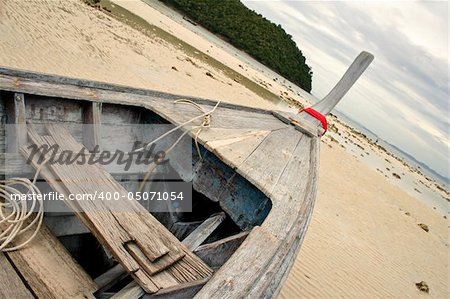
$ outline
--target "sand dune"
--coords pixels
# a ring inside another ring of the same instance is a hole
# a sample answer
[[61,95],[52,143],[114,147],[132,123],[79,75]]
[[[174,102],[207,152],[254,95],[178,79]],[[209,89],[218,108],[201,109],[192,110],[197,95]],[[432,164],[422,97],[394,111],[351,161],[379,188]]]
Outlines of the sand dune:
[[[298,259],[280,294],[280,298],[320,298],[343,297],[353,298],[420,297],[444,298],[450,296],[448,288],[449,271],[448,222],[439,213],[392,184],[381,174],[369,168],[329,140],[324,138],[321,156],[321,168],[317,203],[311,225]],[[0,66],[4,66],[154,89],[180,94],[220,99],[239,104],[272,108],[273,104],[251,90],[235,81],[220,69],[190,55],[172,43],[167,42],[151,32],[142,33],[79,1],[50,0],[46,1],[12,1],[0,0]],[[148,13],[160,19],[152,20],[166,25],[165,29],[180,35],[187,34],[177,22],[172,22],[164,15],[149,11]],[[268,76],[251,69],[241,71],[255,80],[269,80]],[[288,92],[291,97],[297,96],[285,86],[273,84],[271,91],[277,94]],[[420,292],[414,284],[421,281],[426,281],[430,288],[429,294]],[[417,223],[426,223],[430,229],[428,233],[419,227]],[[205,49],[214,46],[196,37],[196,43],[204,43]],[[223,61],[234,65],[240,63],[226,56]],[[222,52],[216,50],[215,57],[220,58]]]

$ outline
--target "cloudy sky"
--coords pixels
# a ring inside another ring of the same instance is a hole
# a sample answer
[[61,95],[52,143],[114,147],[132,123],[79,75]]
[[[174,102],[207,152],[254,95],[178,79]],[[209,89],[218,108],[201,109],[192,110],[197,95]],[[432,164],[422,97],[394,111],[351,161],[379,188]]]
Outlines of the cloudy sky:
[[383,139],[395,145],[429,166],[442,175],[449,177],[450,116],[448,47],[449,7],[448,2],[383,2],[379,1],[363,2],[275,1],[254,1],[243,0],[244,4],[274,22],[281,25],[293,38],[302,51],[313,70],[313,94],[321,99],[332,88],[361,50],[367,50],[375,56],[375,60],[339,105],[339,110],[371,130]]

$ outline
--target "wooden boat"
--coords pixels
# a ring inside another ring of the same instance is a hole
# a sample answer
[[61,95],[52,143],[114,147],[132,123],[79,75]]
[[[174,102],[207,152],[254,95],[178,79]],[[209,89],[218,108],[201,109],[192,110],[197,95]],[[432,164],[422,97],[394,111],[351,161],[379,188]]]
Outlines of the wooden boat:
[[[193,183],[193,213],[157,213],[153,214],[164,226],[158,226],[151,215],[138,204],[134,207],[142,217],[131,222],[116,219],[119,214],[103,213],[105,218],[98,220],[95,212],[45,214],[43,225],[33,240],[21,249],[0,254],[2,274],[0,295],[26,298],[35,296],[41,298],[232,298],[267,298],[276,296],[298,253],[309,223],[316,196],[320,138],[326,126],[320,116],[328,114],[372,61],[373,55],[363,51],[333,90],[310,110],[295,114],[251,108],[221,103],[204,99],[184,98],[193,101],[197,105],[181,105],[175,102],[180,96],[160,92],[4,68],[0,68],[0,104],[3,130],[0,136],[3,161],[2,176],[36,172],[26,161],[27,153],[23,149],[28,142],[55,142],[70,147],[100,145],[106,147],[116,144],[132,144],[134,136],[126,133],[129,124],[149,123],[181,125],[193,119],[192,124],[199,125],[208,117],[209,127],[203,126],[201,132],[188,131],[196,140],[191,140],[193,172],[177,174],[181,180]],[[120,173],[113,169],[87,167],[70,169],[43,165],[39,170],[49,191],[67,192],[81,186],[64,184],[64,177],[82,171],[88,179],[95,182],[98,177],[107,177],[111,188],[135,192],[137,187],[135,177],[141,179],[147,172],[141,169],[131,173]],[[117,245],[114,233],[123,229],[132,238]],[[130,242],[145,242],[139,238],[148,233],[153,238],[144,246],[131,247]],[[13,138],[6,136],[4,128],[9,124],[15,124]],[[76,125],[93,124],[89,129],[76,130]],[[59,131],[52,124],[62,125],[66,131]],[[30,130],[50,123],[45,134],[45,128]],[[177,133],[187,130],[186,126],[180,126]],[[147,247],[170,247],[166,250]],[[212,113],[200,113],[199,108]],[[103,226],[94,221],[106,221]],[[192,268],[200,269],[192,275]],[[178,163],[175,158],[168,163]],[[108,221],[118,221],[116,226]]]

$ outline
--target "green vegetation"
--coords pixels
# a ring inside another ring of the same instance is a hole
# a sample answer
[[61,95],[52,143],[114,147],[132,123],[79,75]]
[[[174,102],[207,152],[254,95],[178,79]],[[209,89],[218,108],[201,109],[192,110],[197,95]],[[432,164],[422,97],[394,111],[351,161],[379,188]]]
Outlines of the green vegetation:
[[305,58],[292,39],[292,36],[286,33],[282,27],[271,22],[259,14],[249,9],[238,0],[228,0],[224,1],[210,0],[162,0],[166,3],[173,6],[212,32],[221,36],[236,47],[243,50],[256,59],[278,73],[310,93],[311,87],[312,72],[310,68],[305,62]]

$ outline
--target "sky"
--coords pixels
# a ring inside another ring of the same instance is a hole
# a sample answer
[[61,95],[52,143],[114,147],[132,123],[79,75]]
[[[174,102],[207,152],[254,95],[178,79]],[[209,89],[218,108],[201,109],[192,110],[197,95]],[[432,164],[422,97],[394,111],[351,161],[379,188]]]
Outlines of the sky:
[[369,129],[383,139],[401,149],[427,165],[443,176],[450,177],[449,169],[450,157],[450,117],[448,47],[449,23],[449,2],[361,1],[335,1],[331,2],[311,1],[256,1],[242,0],[245,5],[275,23],[280,25],[291,35],[306,58],[307,63],[313,69],[312,94],[322,99],[337,82],[356,56],[364,49],[375,56],[375,60],[354,86],[338,105],[338,110]]

